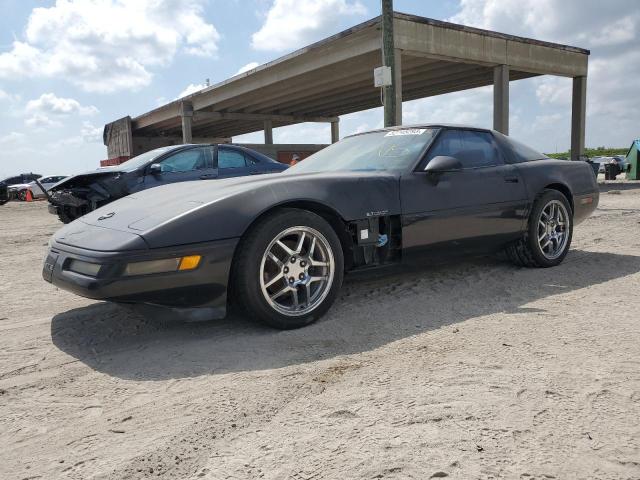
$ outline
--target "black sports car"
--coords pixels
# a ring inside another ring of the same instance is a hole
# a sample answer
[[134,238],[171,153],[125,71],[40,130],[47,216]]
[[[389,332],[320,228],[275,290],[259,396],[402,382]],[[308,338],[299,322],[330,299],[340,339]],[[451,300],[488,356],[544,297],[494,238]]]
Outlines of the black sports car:
[[447,253],[487,252],[504,249],[516,264],[531,267],[550,267],[561,263],[569,248],[574,226],[595,210],[600,196],[591,168],[585,162],[553,160],[492,130],[445,125],[427,125],[379,130],[351,136],[315,154],[280,175],[220,180],[213,189],[206,182],[168,185],[127,196],[64,227],[52,238],[43,271],[44,278],[62,288],[90,298],[166,307],[195,319],[225,316],[228,296],[253,316],[277,328],[294,328],[309,324],[324,314],[336,299],[345,271],[415,261],[422,257]]
[[58,216],[63,223],[68,223],[85,214],[129,194],[165,184],[195,180],[207,180],[284,171],[289,167],[256,151],[236,145],[216,145],[190,144],[158,148],[135,157],[120,165],[101,168],[94,171],[70,177],[48,189],[49,211]]

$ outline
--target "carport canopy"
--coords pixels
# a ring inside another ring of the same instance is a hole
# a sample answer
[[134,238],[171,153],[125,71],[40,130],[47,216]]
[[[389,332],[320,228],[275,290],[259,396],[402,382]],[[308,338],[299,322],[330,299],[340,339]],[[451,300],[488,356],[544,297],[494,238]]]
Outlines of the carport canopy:
[[[234,136],[264,130],[266,144],[273,143],[272,128],[304,122],[331,122],[331,141],[339,140],[339,116],[381,106],[381,91],[373,85],[373,69],[382,65],[381,17],[377,17],[273,61],[133,118],[126,117],[105,126],[104,140],[109,152],[109,158],[135,155],[158,146],[180,143],[229,141]],[[553,75],[573,78],[571,149],[573,160],[584,153],[586,82],[589,50],[521,37],[395,12],[393,20],[395,59],[396,125],[402,124],[401,102],[489,85],[494,85],[494,129],[509,134],[509,81],[543,75]]]

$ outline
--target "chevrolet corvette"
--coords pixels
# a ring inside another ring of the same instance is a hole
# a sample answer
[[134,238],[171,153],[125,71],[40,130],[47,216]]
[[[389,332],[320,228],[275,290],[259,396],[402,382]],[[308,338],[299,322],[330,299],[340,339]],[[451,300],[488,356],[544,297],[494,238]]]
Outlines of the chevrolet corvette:
[[444,255],[504,251],[516,265],[528,267],[553,267],[562,262],[570,247],[574,226],[593,212],[599,202],[599,192],[591,167],[583,161],[552,160],[517,141],[492,130],[452,125],[433,124],[385,129],[352,135],[318,152],[279,175],[223,179],[217,181],[170,184],[135,193],[89,213],[59,230],[52,238],[43,269],[43,278],[61,288],[86,297],[164,309],[191,319],[223,318],[229,301],[242,307],[250,316],[278,329],[295,328],[310,324],[326,313],[337,297],[346,272],[389,265],[421,262]]

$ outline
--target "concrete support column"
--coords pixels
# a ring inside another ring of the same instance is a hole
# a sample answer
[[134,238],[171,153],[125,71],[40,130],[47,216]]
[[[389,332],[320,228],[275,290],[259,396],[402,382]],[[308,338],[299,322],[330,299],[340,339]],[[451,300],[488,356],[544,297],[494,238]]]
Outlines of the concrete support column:
[[338,142],[340,138],[339,133],[339,119],[331,122],[331,143],[335,143]]
[[191,102],[182,102],[180,112],[182,123],[183,144],[192,143],[192,130],[193,108]]
[[571,142],[571,160],[579,160],[585,153],[585,130],[586,108],[586,86],[587,76],[573,77],[572,107]]
[[402,125],[403,121],[402,110],[402,53],[400,49],[395,49],[394,60],[394,75],[393,79],[395,98],[395,125],[397,126]]
[[396,52],[394,39],[393,22],[393,0],[381,0],[382,12],[381,22],[382,38],[382,61],[384,66],[390,67],[392,81],[390,86],[383,87],[384,111],[384,126],[387,127],[397,125],[396,106],[396,80],[396,65],[395,56]]
[[506,65],[499,65],[494,68],[493,76],[494,80],[493,85],[494,90],[493,115],[493,129],[507,135],[509,132],[509,67]]
[[264,140],[265,144],[270,145],[274,144],[273,143],[273,125],[272,120],[265,120],[264,123]]

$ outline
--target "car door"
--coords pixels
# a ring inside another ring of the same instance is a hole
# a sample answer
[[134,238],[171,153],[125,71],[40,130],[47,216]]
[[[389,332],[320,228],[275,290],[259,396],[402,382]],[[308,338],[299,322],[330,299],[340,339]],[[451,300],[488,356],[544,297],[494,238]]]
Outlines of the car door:
[[[490,249],[521,234],[527,209],[526,192],[522,179],[514,167],[505,163],[501,149],[490,132],[476,130],[444,129],[438,136],[416,171],[401,176],[401,198],[403,218],[403,247],[408,259],[414,254],[451,248],[458,252]],[[423,171],[430,160],[437,156],[450,156],[459,160],[461,169],[433,174]]]
[[213,179],[217,178],[217,172],[213,165],[213,155],[211,146],[203,146],[178,151],[165,157],[154,163],[160,165],[160,170],[155,172],[151,171],[150,165],[146,167],[143,185],[144,189],[164,184],[194,180],[205,179]]
[[241,150],[225,146],[219,146],[217,154],[217,164],[219,176],[222,178],[235,177],[247,175],[255,173],[259,173],[257,169],[252,163],[247,161],[245,154]]

